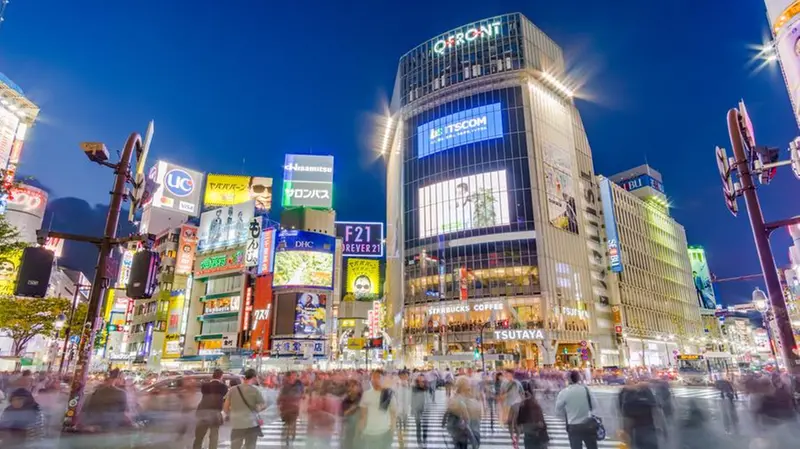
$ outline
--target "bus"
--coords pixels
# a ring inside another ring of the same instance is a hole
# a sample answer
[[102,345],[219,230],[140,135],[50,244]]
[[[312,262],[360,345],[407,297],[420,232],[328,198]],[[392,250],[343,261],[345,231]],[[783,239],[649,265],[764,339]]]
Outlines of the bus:
[[703,354],[681,354],[677,356],[679,382],[685,385],[713,385],[715,381],[722,377],[723,374],[730,373],[731,369],[738,370],[737,366],[734,362],[731,354],[723,352],[712,352],[710,351]]

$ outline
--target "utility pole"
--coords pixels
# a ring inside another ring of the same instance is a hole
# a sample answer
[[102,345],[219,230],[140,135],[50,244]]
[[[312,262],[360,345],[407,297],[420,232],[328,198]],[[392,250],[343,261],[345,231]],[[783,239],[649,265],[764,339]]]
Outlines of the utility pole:
[[[784,165],[794,165],[798,158],[796,145],[790,145],[792,160],[777,161],[777,151],[769,148],[757,147],[751,120],[742,100],[738,109],[730,109],[727,114],[727,123],[734,156],[729,160],[724,149],[717,147],[716,152],[717,162],[723,184],[723,191],[728,209],[736,216],[738,211],[737,196],[744,196],[746,207],[773,316],[776,322],[781,345],[781,352],[788,372],[800,375],[800,360],[795,352],[796,345],[776,266],[768,238],[773,230],[800,223],[800,216],[775,222],[765,222],[753,177],[758,176],[761,184],[767,185],[774,176],[777,168]],[[739,182],[734,183],[731,174],[735,171],[738,175]],[[796,176],[799,170],[795,169]]]

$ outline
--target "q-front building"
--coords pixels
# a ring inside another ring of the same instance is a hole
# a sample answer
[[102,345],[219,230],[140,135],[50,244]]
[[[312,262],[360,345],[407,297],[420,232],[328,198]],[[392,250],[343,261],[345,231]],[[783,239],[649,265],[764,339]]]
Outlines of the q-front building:
[[487,368],[552,366],[575,367],[619,365],[606,283],[607,266],[600,205],[589,144],[569,87],[561,48],[521,14],[509,14],[476,21],[446,32],[415,47],[400,59],[382,150],[387,166],[387,305],[398,324],[391,329],[394,339],[403,338],[398,357],[407,366],[471,367],[481,363],[481,351]]

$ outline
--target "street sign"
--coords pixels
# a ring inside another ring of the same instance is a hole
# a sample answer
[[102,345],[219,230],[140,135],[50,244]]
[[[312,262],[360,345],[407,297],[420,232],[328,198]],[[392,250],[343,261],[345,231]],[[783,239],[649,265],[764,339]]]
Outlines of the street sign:
[[739,193],[733,180],[732,172],[732,168],[725,149],[720,147],[716,147],[715,152],[718,169],[722,184],[722,188],[726,206],[733,215],[737,217],[738,211],[738,203],[737,198]]
[[347,343],[347,348],[351,350],[361,350],[365,348],[366,343],[366,339],[364,338],[348,338]]

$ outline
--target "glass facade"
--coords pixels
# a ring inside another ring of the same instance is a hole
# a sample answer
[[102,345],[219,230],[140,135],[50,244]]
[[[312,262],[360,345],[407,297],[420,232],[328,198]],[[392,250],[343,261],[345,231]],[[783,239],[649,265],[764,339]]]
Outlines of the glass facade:
[[519,69],[524,66],[524,54],[522,50],[522,23],[520,14],[510,14],[483,20],[445,33],[413,49],[401,58],[399,68],[401,102],[403,106],[435,91],[468,80],[501,72]]
[[[534,216],[521,87],[514,87],[474,94],[440,105],[409,118],[404,129],[404,208],[407,302],[414,303],[464,298],[464,289],[470,298],[535,294],[539,289],[535,239],[494,238],[490,235],[534,230]],[[502,125],[502,135],[477,141],[454,130],[452,138],[455,143],[440,151],[419,157],[420,145],[436,131],[425,125],[449,116],[459,117],[459,113],[478,109],[488,105],[499,105],[499,123],[490,126]],[[457,145],[460,138],[469,143]]]

